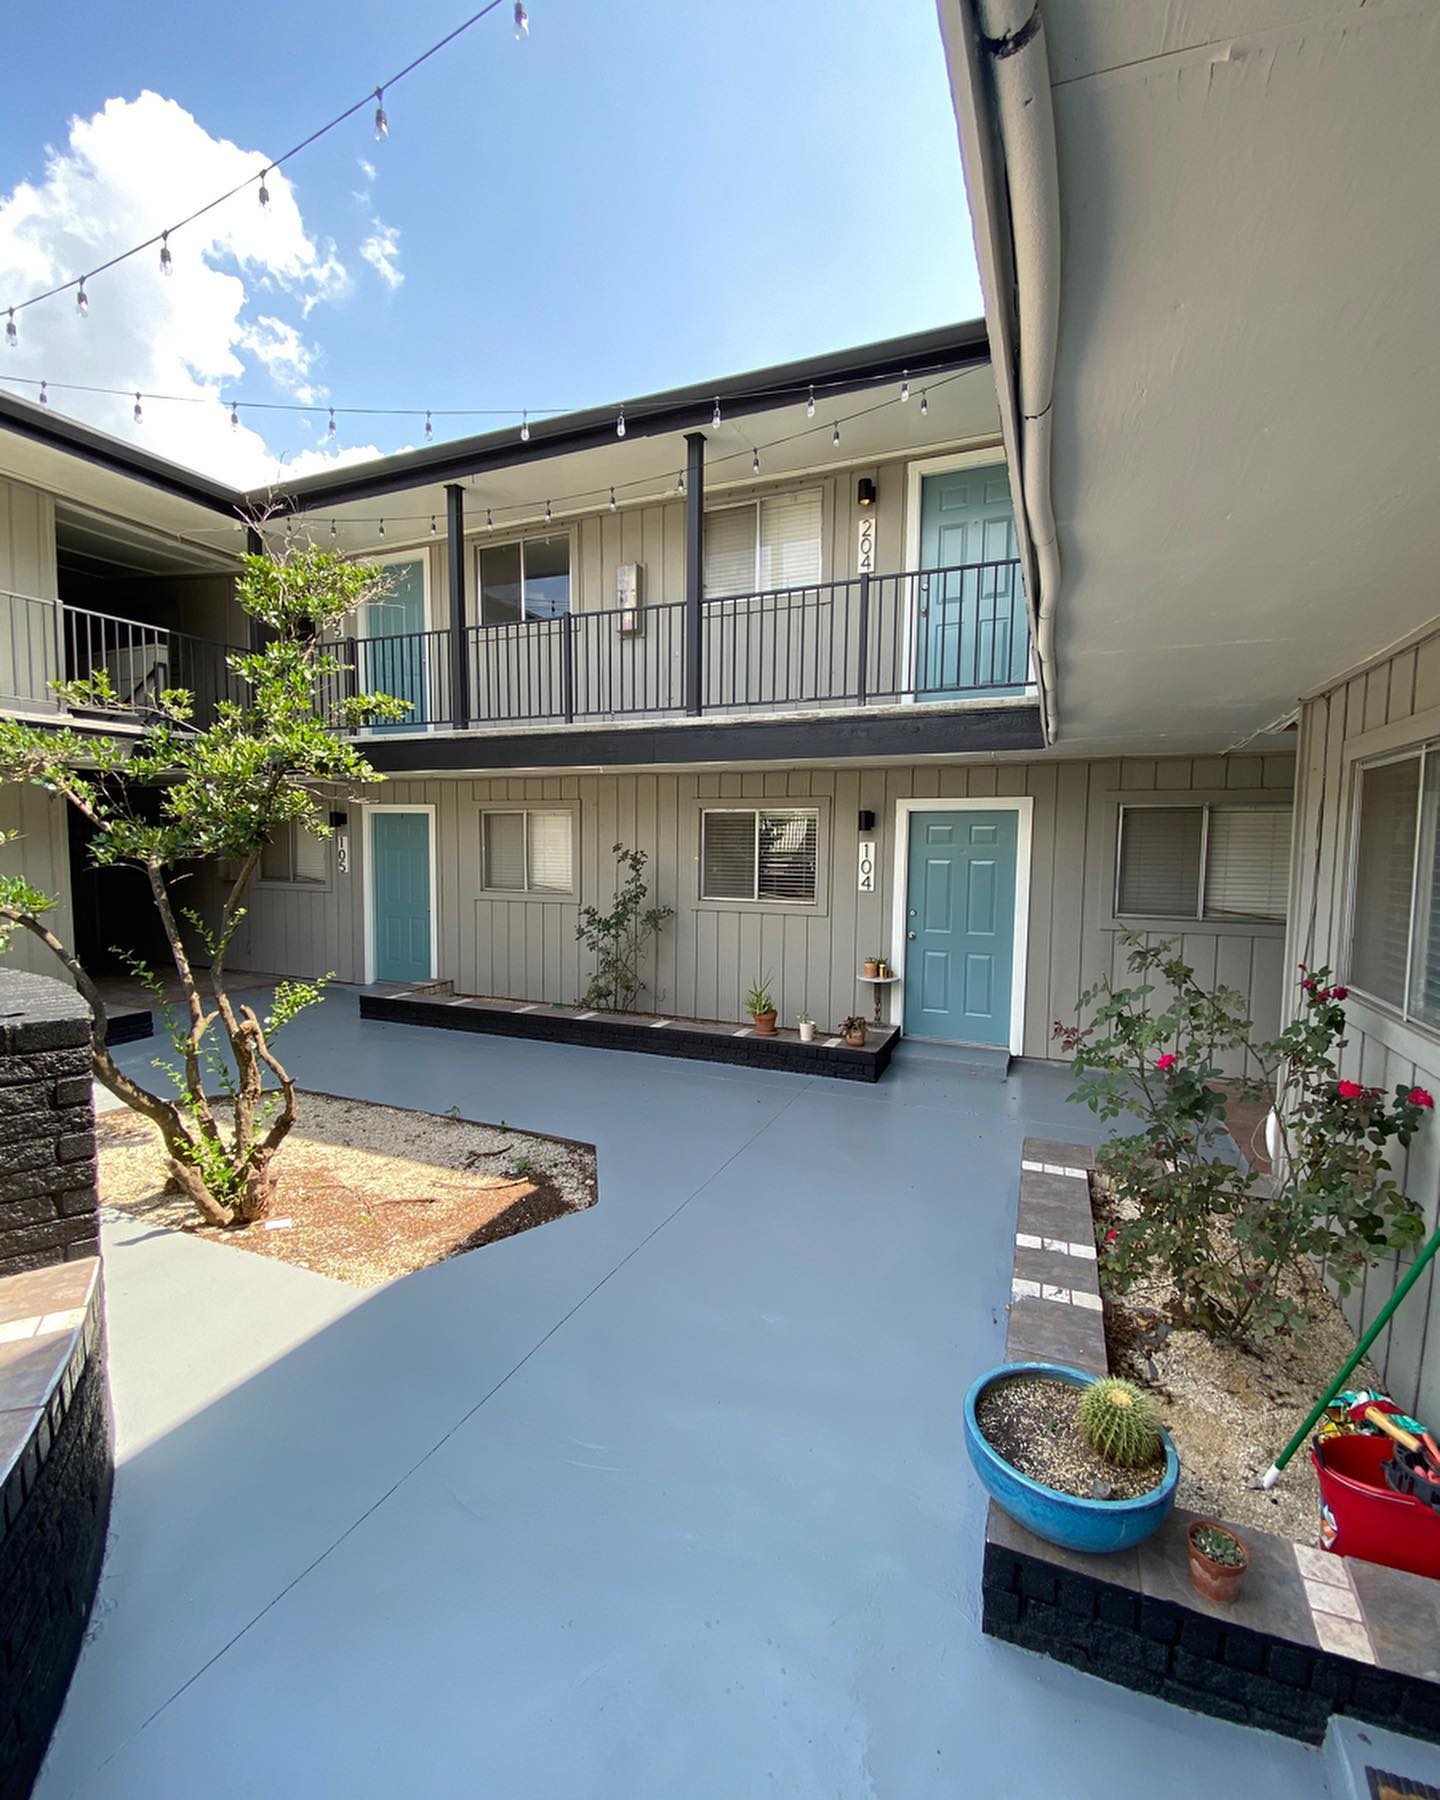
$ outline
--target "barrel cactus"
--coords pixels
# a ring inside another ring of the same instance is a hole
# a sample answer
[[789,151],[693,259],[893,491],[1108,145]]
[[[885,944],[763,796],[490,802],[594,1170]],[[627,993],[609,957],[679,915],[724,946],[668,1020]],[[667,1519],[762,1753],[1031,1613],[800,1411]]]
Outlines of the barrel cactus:
[[1080,1425],[1087,1442],[1106,1461],[1121,1467],[1140,1467],[1158,1459],[1162,1443],[1159,1417],[1151,1400],[1138,1386],[1126,1380],[1114,1377],[1098,1380],[1084,1391],[1080,1404]]

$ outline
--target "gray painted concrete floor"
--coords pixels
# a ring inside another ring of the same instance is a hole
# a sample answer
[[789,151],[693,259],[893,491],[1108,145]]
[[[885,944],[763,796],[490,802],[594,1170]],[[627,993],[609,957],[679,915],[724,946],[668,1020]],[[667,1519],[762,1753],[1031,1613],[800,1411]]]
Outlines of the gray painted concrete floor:
[[[904,1058],[877,1088],[358,1021],[346,992],[293,1027],[289,1060],[309,1087],[543,1128],[598,1144],[599,1206],[366,1295],[253,1256],[124,1221],[105,1229],[119,1458],[111,1543],[96,1618],[38,1789],[39,1797],[484,1796],[486,1800],[736,1800],[755,1795],[911,1800],[915,1796],[1315,1796],[1327,1790],[1318,1754],[1278,1739],[1195,1717],[982,1638],[977,1625],[983,1499],[964,1458],[958,1412],[966,1382],[1000,1355],[1021,1135],[1089,1136],[1058,1072],[1024,1067],[1003,1086]],[[121,1053],[138,1070],[152,1051],[139,1043]]]

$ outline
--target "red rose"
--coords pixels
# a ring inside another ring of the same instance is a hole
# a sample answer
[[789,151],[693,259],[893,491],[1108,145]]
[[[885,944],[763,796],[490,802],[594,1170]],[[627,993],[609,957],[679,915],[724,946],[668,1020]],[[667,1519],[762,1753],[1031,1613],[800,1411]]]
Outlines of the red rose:
[[1116,1240],[1119,1234],[1117,1228],[1111,1228],[1106,1232],[1105,1241],[1108,1244]]
[[1168,1071],[1178,1060],[1175,1053],[1166,1053],[1156,1058],[1155,1067],[1161,1071]]
[[1365,1092],[1364,1086],[1349,1079],[1341,1079],[1337,1087],[1337,1095],[1344,1100],[1353,1100],[1361,1098]]
[[1411,1090],[1407,1096],[1409,1103],[1419,1108],[1433,1110],[1435,1102],[1430,1092],[1423,1088],[1416,1087]]
[[1337,1001],[1342,1001],[1348,998],[1349,992],[1348,988],[1344,986],[1337,986],[1330,991],[1330,999]]

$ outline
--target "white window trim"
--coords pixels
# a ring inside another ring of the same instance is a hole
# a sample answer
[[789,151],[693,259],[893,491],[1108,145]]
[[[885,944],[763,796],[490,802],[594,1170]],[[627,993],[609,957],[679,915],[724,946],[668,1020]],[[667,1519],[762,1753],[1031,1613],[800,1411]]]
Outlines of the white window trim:
[[[487,802],[477,808],[476,826],[481,880],[476,897],[489,901],[505,901],[528,904],[556,903],[574,905],[579,899],[578,878],[579,845],[577,828],[577,805],[573,802],[547,802],[543,801]],[[566,891],[498,888],[488,886],[485,850],[485,819],[487,815],[515,813],[525,815],[525,877],[529,879],[528,854],[529,814],[534,813],[564,814],[570,825],[570,886]]]
[[[912,814],[928,812],[1015,812],[1018,820],[1014,917],[1013,922],[1010,1036],[1009,1051],[1016,1056],[1023,1054],[1033,834],[1034,797],[1022,796],[974,798],[917,798],[896,800],[892,887],[890,964],[900,979],[896,992],[903,996],[906,970],[909,846]],[[904,1007],[900,1004],[898,1023],[903,1034]]]
[[[334,861],[333,850],[334,832],[327,837],[316,837],[326,848],[327,875],[321,880],[291,877],[286,878],[266,877],[259,873],[259,864],[251,884],[253,888],[275,891],[306,893],[315,895],[332,892],[334,887]],[[298,821],[289,821],[290,829],[297,831],[304,829]]]
[[[1387,753],[1353,757],[1348,765],[1349,788],[1345,840],[1344,895],[1336,960],[1343,981],[1366,1006],[1409,1031],[1440,1037],[1440,1027],[1415,1015],[1410,1009],[1416,888],[1427,752],[1440,757],[1440,739],[1432,735]],[[1378,997],[1356,983],[1351,975],[1356,908],[1361,812],[1362,777],[1367,770],[1414,760],[1419,763],[1415,840],[1412,855],[1409,917],[1407,921],[1406,965],[1400,1003]]]
[[[763,800],[733,803],[703,800],[698,804],[696,864],[697,900],[705,908],[742,908],[754,910],[776,909],[788,912],[807,911],[813,913],[820,908],[824,891],[822,841],[826,822],[822,809],[814,803],[768,803]],[[815,817],[816,822],[815,893],[810,899],[792,900],[758,894],[759,818],[762,814]],[[751,814],[757,817],[755,893],[752,897],[714,897],[704,893],[704,820],[707,813]]]
[[373,826],[374,816],[383,813],[420,813],[428,816],[430,924],[430,970],[426,980],[436,980],[438,971],[439,895],[437,876],[437,806],[432,803],[371,803],[364,806],[362,842],[363,860],[362,872],[363,891],[365,967],[367,983],[375,981],[377,960],[375,944]]
[[[762,593],[786,593],[803,592],[826,584],[827,544],[827,495],[825,485],[821,483],[808,483],[756,495],[748,499],[725,501],[715,505],[705,504],[704,517],[727,511],[750,510],[755,514],[755,546],[752,587],[734,594],[703,595],[704,604],[742,603]],[[812,493],[818,495],[820,502],[819,562],[820,572],[816,582],[780,588],[762,588],[760,584],[760,508],[764,503],[778,499],[796,499]],[[702,520],[702,587],[703,583],[703,524]]]
[[[1118,804],[1114,845],[1111,919],[1122,926],[1136,922],[1184,925],[1202,931],[1283,932],[1288,923],[1291,897],[1287,892],[1286,910],[1275,918],[1252,918],[1204,912],[1211,812],[1229,810],[1288,810],[1291,814],[1291,855],[1287,862],[1287,881],[1293,882],[1293,849],[1296,812],[1292,796],[1243,798],[1240,789],[1222,799],[1198,799],[1181,789]],[[1198,811],[1203,814],[1200,858],[1197,881],[1197,912],[1165,914],[1122,912],[1120,896],[1126,813],[1133,811],[1158,810]]]
[[556,521],[549,528],[528,526],[522,530],[487,532],[470,539],[473,606],[473,624],[476,629],[501,629],[553,623],[553,619],[533,617],[524,614],[517,620],[507,620],[488,623],[483,619],[483,592],[481,572],[482,552],[519,545],[521,549],[521,587],[523,608],[524,576],[524,547],[526,543],[562,536],[567,539],[570,614],[581,611],[579,595],[579,565],[577,557],[577,531],[574,524]]

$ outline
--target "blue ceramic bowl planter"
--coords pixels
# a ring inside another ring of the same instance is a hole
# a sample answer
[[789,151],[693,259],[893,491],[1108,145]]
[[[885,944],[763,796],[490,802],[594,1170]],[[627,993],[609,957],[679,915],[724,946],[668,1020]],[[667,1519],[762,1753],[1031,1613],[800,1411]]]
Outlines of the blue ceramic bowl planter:
[[1066,1366],[1041,1362],[1005,1364],[978,1377],[966,1395],[964,1413],[965,1442],[973,1465],[987,1491],[1010,1516],[1036,1536],[1061,1547],[1083,1552],[1104,1553],[1131,1548],[1158,1531],[1173,1507],[1180,1467],[1172,1441],[1162,1430],[1165,1453],[1165,1470],[1154,1490],[1131,1500],[1097,1500],[1069,1495],[1024,1476],[995,1451],[980,1431],[976,1409],[982,1396],[991,1385],[1022,1375],[1048,1379],[1082,1388],[1092,1385],[1096,1377]]

